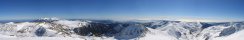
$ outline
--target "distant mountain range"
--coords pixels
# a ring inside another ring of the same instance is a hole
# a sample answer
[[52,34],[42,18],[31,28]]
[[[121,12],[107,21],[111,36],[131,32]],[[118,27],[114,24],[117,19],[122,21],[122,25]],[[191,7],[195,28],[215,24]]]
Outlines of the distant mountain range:
[[[244,24],[244,22],[184,22],[180,21],[162,20],[130,20],[126,21],[106,20],[97,20],[77,19],[68,19],[48,18],[41,18],[43,19],[31,20],[27,20],[7,21],[1,21],[0,26],[0,35],[1,35],[0,39],[3,38],[10,38],[15,37],[19,38],[24,37],[65,37],[78,38],[90,40],[102,40],[100,39],[109,40],[114,40],[116,39],[121,40],[119,39],[126,40],[228,40],[232,38],[227,39],[229,37],[231,37],[234,35],[243,35]],[[243,37],[237,37],[237,39],[239,38],[243,39]],[[227,38],[226,39],[222,39],[225,38]],[[242,32],[243,32],[243,33],[239,33]]]

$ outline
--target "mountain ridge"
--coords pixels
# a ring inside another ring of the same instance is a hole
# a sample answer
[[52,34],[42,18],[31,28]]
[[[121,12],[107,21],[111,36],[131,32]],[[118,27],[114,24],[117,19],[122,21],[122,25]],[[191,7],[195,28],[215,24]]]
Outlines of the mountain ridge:
[[[111,39],[132,39],[141,40],[146,38],[150,38],[155,36],[155,39],[161,39],[156,37],[158,36],[159,37],[161,36],[167,38],[165,37],[169,37],[171,38],[167,40],[173,39],[176,40],[212,40],[216,38],[217,37],[223,37],[228,36],[244,29],[244,22],[184,22],[180,21],[160,20],[153,20],[145,21],[141,20],[125,21],[104,20],[91,20],[75,19],[71,20],[61,19],[54,19],[56,20],[50,19],[37,19],[39,20],[35,20],[27,22],[20,22],[14,23],[16,22],[2,23],[0,25],[0,34],[5,35],[12,37],[68,37],[77,38],[90,39],[89,37],[95,38],[98,37],[104,38],[103,37]],[[147,37],[150,36],[152,37]]]

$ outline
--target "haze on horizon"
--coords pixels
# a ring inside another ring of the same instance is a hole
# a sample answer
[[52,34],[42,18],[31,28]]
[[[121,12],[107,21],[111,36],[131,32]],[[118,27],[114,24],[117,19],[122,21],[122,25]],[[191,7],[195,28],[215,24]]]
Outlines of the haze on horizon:
[[47,17],[69,18],[84,18],[103,19],[140,19],[144,20],[159,19],[165,19],[182,20],[186,20],[190,21],[194,20],[195,21],[197,20],[202,21],[210,19],[210,20],[221,21],[219,20],[229,21],[244,20],[244,7],[244,1],[240,0],[0,0],[0,20],[7,20],[12,19],[10,20],[17,19],[33,19]]

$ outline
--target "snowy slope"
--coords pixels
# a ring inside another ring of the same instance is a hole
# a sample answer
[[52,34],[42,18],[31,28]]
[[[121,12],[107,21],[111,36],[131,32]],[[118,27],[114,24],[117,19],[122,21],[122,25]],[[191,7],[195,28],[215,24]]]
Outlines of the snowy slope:
[[212,40],[243,40],[244,38],[243,39],[244,35],[243,33],[244,33],[243,29],[242,31],[238,32],[235,33],[228,36],[222,37],[217,37]]

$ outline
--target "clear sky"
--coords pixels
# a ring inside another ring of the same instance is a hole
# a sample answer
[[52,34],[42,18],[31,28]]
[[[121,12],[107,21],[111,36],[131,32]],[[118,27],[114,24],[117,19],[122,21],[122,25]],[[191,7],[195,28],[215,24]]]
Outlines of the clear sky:
[[188,18],[195,18],[224,19],[244,19],[244,1],[240,0],[0,0],[0,18],[3,19],[21,19],[32,18],[51,17],[70,18],[112,18],[110,17],[117,18],[123,17],[127,18],[133,17],[137,18],[150,17],[156,18],[159,17],[165,17]]

